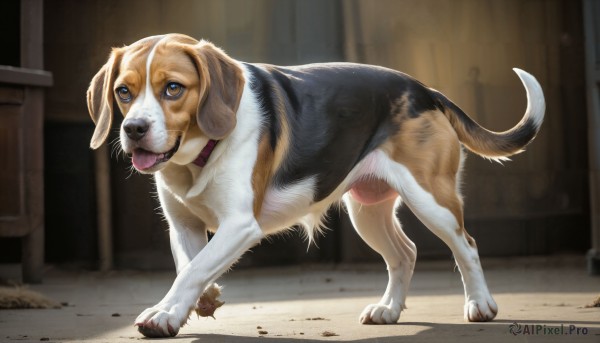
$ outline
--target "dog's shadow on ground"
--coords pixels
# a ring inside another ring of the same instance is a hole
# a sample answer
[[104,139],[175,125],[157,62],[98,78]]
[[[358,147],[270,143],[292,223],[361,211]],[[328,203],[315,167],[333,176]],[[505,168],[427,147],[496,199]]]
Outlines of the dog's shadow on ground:
[[[518,338],[514,336],[535,336],[540,339],[555,337],[556,338],[578,337],[596,340],[600,337],[600,330],[595,326],[599,323],[592,321],[575,321],[571,322],[559,321],[546,321],[500,319],[489,323],[446,324],[425,322],[407,322],[395,324],[399,326],[410,326],[425,327],[425,329],[413,334],[399,334],[395,336],[373,337],[362,339],[345,339],[342,331],[338,336],[318,338],[309,338],[302,336],[290,336],[282,337],[265,335],[259,336],[243,336],[208,334],[185,334],[177,336],[173,340],[184,339],[193,343],[222,342],[244,343],[265,341],[276,342],[289,342],[293,341],[312,342],[344,341],[353,342],[376,342],[381,343],[404,342],[423,342],[438,341],[451,342],[457,340],[462,342],[469,341],[479,342],[483,341],[492,342],[503,342]],[[568,333],[571,325],[581,329],[586,328],[586,333]],[[533,332],[537,326],[542,326],[539,332]],[[550,329],[559,330],[562,326],[562,333],[555,332]],[[515,324],[520,324],[520,331],[515,329]],[[525,326],[529,326],[530,330],[525,332],[523,330]],[[545,333],[543,327],[549,328]]]

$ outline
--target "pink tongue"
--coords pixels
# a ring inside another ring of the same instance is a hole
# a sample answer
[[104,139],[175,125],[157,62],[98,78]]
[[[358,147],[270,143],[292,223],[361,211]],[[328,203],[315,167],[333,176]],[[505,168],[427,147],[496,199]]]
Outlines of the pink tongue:
[[135,168],[139,170],[144,170],[149,168],[155,165],[159,155],[142,149],[138,149],[133,152],[132,162]]

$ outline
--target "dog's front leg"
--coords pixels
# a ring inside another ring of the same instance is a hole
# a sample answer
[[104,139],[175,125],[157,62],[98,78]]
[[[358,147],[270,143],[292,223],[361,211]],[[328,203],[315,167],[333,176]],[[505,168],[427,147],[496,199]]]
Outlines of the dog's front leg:
[[157,189],[163,213],[169,225],[169,231],[170,245],[176,268],[177,274],[206,246],[208,242],[206,226],[202,220],[196,216],[183,204],[174,197],[166,188],[159,184]]
[[[208,243],[207,230],[203,223],[201,223],[191,228],[184,225],[178,220],[169,220],[170,226],[169,232],[171,249],[176,265],[177,274],[179,274],[183,269]],[[198,316],[206,317],[210,316],[214,318],[214,312],[224,303],[216,299],[221,295],[221,287],[215,282],[208,285],[196,303],[195,309]]]
[[195,305],[196,301],[204,289],[232,266],[242,255],[246,251],[259,242],[263,238],[263,233],[255,219],[252,215],[232,215],[227,219],[222,221],[216,233],[209,243],[186,265],[182,268],[166,296],[156,305],[143,311],[136,320],[135,324],[141,333],[148,337],[161,337],[176,336],[181,326],[187,322],[189,316]]
[[[177,274],[208,244],[207,229],[204,222],[190,211],[184,204],[177,200],[169,190],[161,184],[159,180],[157,189],[164,215],[169,225],[170,244],[176,268]],[[204,290],[204,294],[198,300],[196,307],[196,311],[198,315],[207,316],[213,316],[215,310],[223,304],[216,299],[220,294],[221,289],[218,284],[213,283]]]

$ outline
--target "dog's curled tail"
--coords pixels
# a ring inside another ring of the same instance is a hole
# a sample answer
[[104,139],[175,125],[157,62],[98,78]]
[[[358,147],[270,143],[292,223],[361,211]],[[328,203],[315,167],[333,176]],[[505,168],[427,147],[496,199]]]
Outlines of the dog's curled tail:
[[545,110],[545,101],[542,88],[534,76],[518,68],[513,68],[525,87],[528,101],[525,114],[519,123],[509,130],[502,132],[493,132],[482,127],[442,94],[432,89],[434,96],[441,102],[444,113],[457,133],[459,140],[470,150],[486,158],[498,161],[504,160],[510,156],[522,152],[524,147],[530,143],[536,136],[543,121]]

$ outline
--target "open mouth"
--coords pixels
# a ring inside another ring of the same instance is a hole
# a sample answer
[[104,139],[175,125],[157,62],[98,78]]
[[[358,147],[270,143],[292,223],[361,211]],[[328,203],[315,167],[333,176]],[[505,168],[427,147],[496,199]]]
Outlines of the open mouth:
[[137,170],[142,171],[148,170],[161,163],[166,162],[176,153],[180,145],[180,136],[176,142],[173,148],[166,152],[161,153],[157,153],[149,151],[144,149],[138,148],[133,151],[132,156],[132,161],[133,165]]

